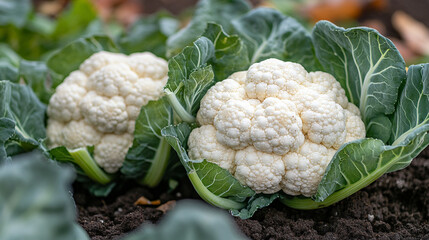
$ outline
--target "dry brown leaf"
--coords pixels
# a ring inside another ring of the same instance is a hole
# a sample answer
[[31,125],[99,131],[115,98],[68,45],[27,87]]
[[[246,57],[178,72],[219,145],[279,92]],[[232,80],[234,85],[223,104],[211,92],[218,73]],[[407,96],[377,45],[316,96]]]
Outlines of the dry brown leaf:
[[304,11],[308,18],[314,22],[316,22],[320,20],[339,21],[355,19],[361,14],[363,6],[362,0],[323,0],[311,5],[311,6],[307,7]]
[[152,201],[149,200],[143,196],[142,196],[140,197],[139,197],[137,201],[134,204],[135,206],[140,205],[154,205],[154,206],[162,204],[160,200],[156,200]]
[[429,29],[422,23],[416,20],[407,14],[401,11],[396,11],[392,17],[392,21],[393,25],[396,29],[401,35],[404,40],[406,45],[412,50],[417,53],[423,55],[429,55]]
[[162,211],[164,214],[168,211],[175,207],[176,203],[176,201],[174,200],[170,200],[172,201],[169,201],[163,204],[156,208],[156,209]]

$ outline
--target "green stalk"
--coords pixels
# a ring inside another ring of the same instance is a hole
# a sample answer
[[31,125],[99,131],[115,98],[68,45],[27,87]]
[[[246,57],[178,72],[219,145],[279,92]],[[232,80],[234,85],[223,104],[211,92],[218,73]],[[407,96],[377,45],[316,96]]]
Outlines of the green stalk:
[[230,210],[243,208],[245,205],[244,203],[240,203],[232,200],[220,197],[214,194],[209,190],[206,187],[202,182],[197,173],[195,170],[191,170],[188,174],[188,176],[194,188],[201,198],[207,202],[217,207]]
[[171,148],[167,141],[163,138],[162,138],[151,165],[147,173],[144,177],[144,178],[138,181],[138,183],[151,187],[154,187],[158,185],[162,178],[168,164],[171,150]]
[[106,184],[112,181],[112,177],[104,172],[97,164],[88,151],[87,148],[80,148],[73,150],[69,150],[69,152],[73,159],[73,162],[77,164],[85,172],[88,177],[97,182],[101,184]]
[[176,114],[185,122],[191,123],[195,122],[195,117],[190,114],[186,111],[178,100],[175,94],[168,89],[165,89],[164,91],[168,100],[170,104],[173,108]]

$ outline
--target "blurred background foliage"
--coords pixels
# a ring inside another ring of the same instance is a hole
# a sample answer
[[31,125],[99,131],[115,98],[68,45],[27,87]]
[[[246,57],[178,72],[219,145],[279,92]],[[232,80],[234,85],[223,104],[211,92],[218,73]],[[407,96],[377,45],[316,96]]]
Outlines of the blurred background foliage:
[[[97,34],[106,34],[115,39],[125,37],[121,41],[126,47],[125,52],[141,51],[141,46],[127,34],[127,29],[133,29],[139,31],[153,31],[155,24],[171,26],[163,29],[171,29],[172,24],[178,28],[186,25],[192,13],[192,8],[197,0],[71,0],[0,0],[0,43],[5,44],[25,60],[42,60],[47,58],[51,50],[61,47],[80,37]],[[397,47],[408,64],[412,64],[429,61],[429,16],[426,12],[429,0],[283,0],[250,0],[254,6],[274,7],[286,14],[294,17],[310,29],[318,21],[324,19],[345,27],[366,26],[377,29],[380,33],[390,38]],[[148,16],[161,11],[162,17],[167,17],[171,14],[179,17],[180,23],[171,20],[157,21],[160,16]],[[154,42],[162,40],[171,33],[160,33],[154,38]],[[154,49],[157,54],[162,55],[164,49]],[[155,44],[146,47],[159,47]],[[152,24],[152,28],[147,27],[148,23]],[[146,28],[138,29],[141,24]]]

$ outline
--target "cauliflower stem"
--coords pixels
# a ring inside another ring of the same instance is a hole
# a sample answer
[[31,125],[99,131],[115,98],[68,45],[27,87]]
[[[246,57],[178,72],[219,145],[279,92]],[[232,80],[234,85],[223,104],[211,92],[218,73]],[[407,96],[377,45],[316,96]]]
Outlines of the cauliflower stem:
[[180,119],[185,122],[192,123],[196,121],[195,117],[190,114],[184,109],[182,105],[178,100],[176,96],[173,92],[168,89],[165,89],[164,91],[166,95],[169,102],[173,108],[175,112],[180,118]]
[[146,175],[142,179],[138,181],[138,183],[146,186],[153,187],[157,186],[163,177],[163,173],[164,173],[169,161],[170,155],[170,150],[171,148],[167,141],[163,138],[161,140],[153,161]]
[[107,174],[99,167],[90,154],[87,149],[88,148],[82,147],[84,148],[73,149],[75,150],[69,150],[70,155],[72,156],[73,160],[69,160],[72,162],[76,164],[80,167],[81,167],[88,177],[97,182],[101,184],[106,184],[112,181],[113,177],[112,176]]

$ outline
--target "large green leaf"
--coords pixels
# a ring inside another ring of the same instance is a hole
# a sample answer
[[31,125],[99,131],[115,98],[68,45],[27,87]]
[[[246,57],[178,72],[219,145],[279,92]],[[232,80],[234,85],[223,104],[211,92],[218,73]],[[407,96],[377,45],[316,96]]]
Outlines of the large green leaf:
[[133,24],[127,32],[123,34],[119,40],[120,47],[123,52],[128,54],[136,52],[150,51],[158,56],[166,58],[166,44],[167,38],[173,34],[177,31],[179,26],[179,22],[175,19],[163,13],[158,13],[158,14],[150,16],[149,17],[140,19],[133,23]]
[[80,239],[84,240],[89,238],[87,235],[76,222],[76,210],[69,191],[71,183],[73,179],[73,174],[69,169],[61,168],[56,165],[41,158],[41,155],[32,153],[17,157],[9,164],[0,167],[0,240],[26,239],[55,240],[60,239],[71,240]]
[[29,0],[0,0],[0,26],[4,25],[11,24],[15,25],[17,27],[21,27],[26,23],[27,19],[32,7],[31,5],[31,1]]
[[350,101],[360,108],[360,111],[366,127],[368,137],[376,137],[386,142],[390,139],[391,131],[388,116],[395,111],[395,107],[398,97],[398,90],[402,82],[405,78],[405,64],[403,59],[391,41],[381,35],[376,31],[372,29],[363,27],[347,29],[338,27],[331,23],[326,21],[322,21],[317,23],[313,31],[313,39],[317,56],[326,71],[334,75],[346,92],[346,94]]
[[173,123],[173,116],[171,107],[168,104],[167,100],[164,97],[156,101],[150,101],[147,105],[142,107],[139,115],[136,121],[133,144],[127,154],[125,161],[120,171],[127,177],[134,178],[142,178],[141,183],[151,186],[156,186],[162,178],[169,161],[170,153],[170,147],[161,134],[161,129]]
[[[0,152],[2,152],[5,148],[9,155],[15,154],[22,151],[32,149],[39,145],[39,140],[45,138],[45,129],[44,125],[45,119],[45,112],[46,106],[40,102],[31,89],[27,86],[17,84],[6,81],[0,81],[0,117],[1,121],[0,134],[3,137],[0,140]],[[5,156],[0,159],[0,163],[5,160]],[[9,139],[3,139],[5,136],[9,136]],[[13,131],[12,135],[9,134]]]
[[209,62],[212,66],[215,78],[215,81],[221,81],[225,79],[230,75],[235,72],[245,70],[250,66],[249,60],[247,54],[247,48],[243,43],[238,36],[232,36],[225,33],[222,27],[217,24],[209,23],[203,35],[203,36],[207,38],[213,43],[214,49],[214,58],[211,58]]
[[409,134],[421,128],[427,128],[429,125],[429,91],[427,91],[429,88],[429,64],[424,64],[422,65],[414,65],[409,67],[407,74],[407,80],[404,84],[401,94],[399,97],[399,102],[393,120],[393,129],[391,142],[400,142]]
[[202,35],[207,25],[207,23],[212,22],[219,24],[228,32],[232,29],[231,20],[244,14],[251,9],[247,1],[243,0],[201,0],[196,7],[196,10],[193,17],[188,26],[178,32],[170,37],[167,42],[167,55],[170,57],[180,52],[184,47],[189,45]]
[[58,16],[56,26],[54,32],[52,33],[52,37],[61,41],[70,40],[81,34],[90,23],[97,18],[97,12],[94,6],[90,0],[75,0],[68,6],[69,8],[65,11],[64,11]]
[[251,64],[270,58],[274,58],[286,61],[298,62],[304,66],[309,71],[320,70],[320,65],[315,57],[313,44],[310,35],[305,28],[294,19],[290,17],[285,16],[276,10],[265,8],[258,8],[237,19],[233,20],[234,31],[240,36],[248,50],[249,59]]
[[157,225],[144,225],[137,231],[126,236],[123,240],[155,239],[160,240],[180,239],[193,240],[198,240],[202,239],[207,240],[222,240],[226,239],[237,240],[242,240],[246,239],[238,230],[232,218],[222,211],[217,209],[214,209],[201,203],[201,202],[187,200],[179,202],[175,208]]
[[244,201],[255,194],[253,190],[243,185],[228,172],[228,170],[222,168],[215,164],[204,161],[197,161],[189,158],[187,154],[187,140],[192,129],[190,125],[186,123],[182,123],[175,126],[168,126],[162,130],[162,134],[179,155],[180,159],[186,170],[190,180],[198,194],[205,200],[213,205],[227,209],[240,209],[245,206]]
[[36,95],[43,103],[48,104],[50,98],[54,91],[53,87],[59,85],[58,79],[54,73],[50,71],[46,65],[46,63],[41,61],[29,61],[23,60],[20,62],[19,73],[20,76],[27,86],[33,89],[33,90]]
[[47,65],[50,69],[62,77],[59,78],[63,79],[73,71],[78,69],[79,67],[84,61],[86,59],[96,52],[103,51],[117,52],[119,50],[115,44],[109,37],[100,35],[101,36],[94,36],[81,38],[74,41],[63,48],[60,49],[53,53],[47,61]]

